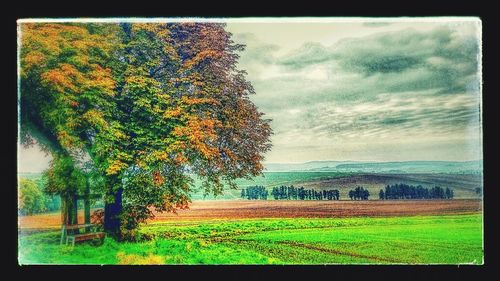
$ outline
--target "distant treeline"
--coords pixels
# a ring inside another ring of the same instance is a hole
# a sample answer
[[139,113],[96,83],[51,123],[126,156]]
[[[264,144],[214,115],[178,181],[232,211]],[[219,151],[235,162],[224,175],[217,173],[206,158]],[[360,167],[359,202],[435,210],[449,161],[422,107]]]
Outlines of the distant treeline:
[[246,188],[243,188],[241,192],[241,197],[250,200],[256,200],[258,199],[263,200],[267,200],[268,194],[267,188],[266,190],[264,186],[251,186]]
[[60,209],[61,201],[59,196],[53,196],[49,195],[44,192],[44,188],[45,184],[43,180],[39,179],[35,180],[31,179],[21,178],[19,182],[19,188],[18,192],[19,196],[18,203],[18,213],[21,215],[31,215],[39,213],[55,211]]
[[275,200],[340,200],[340,195],[339,191],[334,189],[330,190],[317,191],[313,189],[304,189],[303,187],[297,188],[293,186],[286,186],[274,187],[271,192],[271,194]]
[[448,188],[444,189],[438,186],[431,188],[425,188],[420,185],[416,186],[409,185],[405,184],[396,184],[394,185],[387,185],[385,188],[385,192],[382,188],[379,193],[379,199],[385,200],[396,199],[453,199],[454,195],[453,190]]
[[360,186],[359,186],[354,189],[355,190],[350,190],[348,194],[351,200],[368,200],[368,199],[370,195],[369,191]]
[[[18,197],[18,215],[31,215],[40,213],[58,211],[61,207],[61,200],[60,196],[52,195],[46,193],[45,190],[47,184],[46,179],[40,178],[33,179],[21,178],[19,182]],[[104,204],[102,200],[98,199],[91,199],[92,208],[103,208]],[[84,200],[78,200],[78,208],[83,209]]]
[[[340,192],[336,189],[318,191],[313,189],[306,189],[303,187],[285,186],[273,187],[270,193],[264,186],[250,186],[241,190],[241,197],[250,200],[267,200],[270,194],[274,200],[340,200]],[[432,188],[425,188],[420,185],[414,186],[400,183],[402,184],[387,185],[385,189],[380,189],[379,195],[379,199],[383,200],[408,199],[453,199],[454,193],[452,189],[436,186]],[[370,195],[368,190],[361,186],[358,186],[354,189],[349,190],[348,197],[352,200],[368,200]]]
[[[298,188],[291,186],[287,186],[273,187],[271,194],[275,200],[340,200],[340,191],[335,189],[329,190],[317,191],[313,189],[306,189],[302,187]],[[250,186],[242,189],[241,193],[241,197],[251,200],[261,199],[262,200],[267,200],[268,195],[268,191],[262,186]]]

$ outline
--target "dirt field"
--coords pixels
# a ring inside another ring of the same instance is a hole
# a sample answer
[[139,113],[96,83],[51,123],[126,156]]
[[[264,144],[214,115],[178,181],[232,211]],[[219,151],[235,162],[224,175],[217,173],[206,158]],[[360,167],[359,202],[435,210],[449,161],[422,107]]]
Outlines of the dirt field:
[[[153,221],[157,222],[161,221],[192,220],[208,220],[254,218],[274,218],[315,217],[324,218],[328,217],[393,216],[468,213],[482,210],[481,201],[473,199],[465,200],[423,200],[353,201],[249,201],[245,200],[223,201],[194,201],[188,210],[179,210],[178,214],[166,213],[158,213]],[[60,227],[60,213],[51,213],[40,215],[18,217],[19,229],[43,229]],[[79,215],[79,222],[83,222],[82,214]]]

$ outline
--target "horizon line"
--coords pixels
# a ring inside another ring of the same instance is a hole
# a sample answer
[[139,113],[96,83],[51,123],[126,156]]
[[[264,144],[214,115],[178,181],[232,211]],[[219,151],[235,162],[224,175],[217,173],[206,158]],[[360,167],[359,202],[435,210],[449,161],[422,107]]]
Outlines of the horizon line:
[[[453,160],[414,160],[394,161],[390,161],[368,160],[314,160],[302,162],[275,162],[263,163],[264,166],[272,164],[288,165],[299,164],[305,164],[313,162],[346,162],[369,163],[380,163],[378,164],[387,163],[393,163],[416,162],[454,162],[458,163],[471,162],[478,162],[476,161],[484,162],[484,160],[482,159],[477,159],[475,160],[465,160],[461,161]],[[19,171],[18,169],[17,173],[41,173],[44,171]]]

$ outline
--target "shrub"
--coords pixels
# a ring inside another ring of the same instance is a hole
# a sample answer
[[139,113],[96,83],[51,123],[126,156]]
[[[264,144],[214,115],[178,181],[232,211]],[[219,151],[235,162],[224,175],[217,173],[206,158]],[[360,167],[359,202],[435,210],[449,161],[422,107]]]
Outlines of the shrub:
[[19,205],[18,207],[20,214],[26,215],[30,215],[46,211],[45,202],[46,204],[46,199],[43,193],[40,189],[35,181],[27,179],[20,179],[19,198]]

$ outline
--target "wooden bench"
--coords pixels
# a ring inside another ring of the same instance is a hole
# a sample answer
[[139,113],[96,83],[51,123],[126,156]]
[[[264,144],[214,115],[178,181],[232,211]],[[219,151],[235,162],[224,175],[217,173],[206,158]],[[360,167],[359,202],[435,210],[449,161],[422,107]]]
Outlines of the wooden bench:
[[73,247],[76,244],[74,243],[80,241],[95,240],[97,239],[102,240],[105,236],[105,232],[97,232],[97,225],[93,224],[78,224],[74,225],[63,225],[62,227],[60,244],[63,244],[64,241],[67,246],[70,242]]

